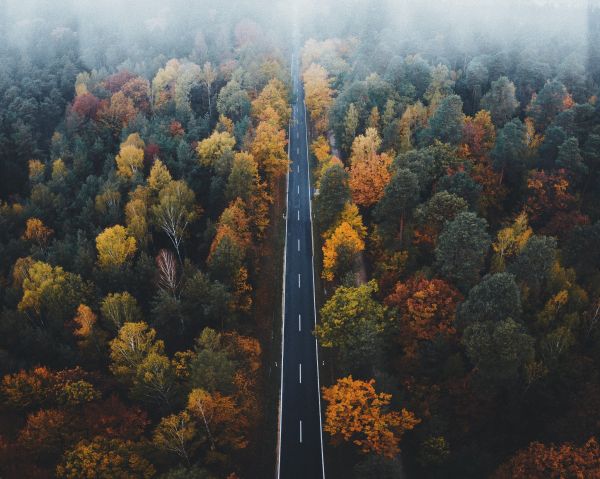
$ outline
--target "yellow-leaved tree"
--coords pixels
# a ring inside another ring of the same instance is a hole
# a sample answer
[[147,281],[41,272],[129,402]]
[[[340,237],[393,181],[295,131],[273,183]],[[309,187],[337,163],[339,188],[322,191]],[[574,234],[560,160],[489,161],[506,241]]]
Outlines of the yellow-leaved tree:
[[364,241],[353,227],[348,222],[342,222],[333,232],[333,233],[325,242],[323,249],[323,268],[322,277],[329,281],[333,281],[335,277],[339,277],[345,273],[351,271],[357,254],[365,249],[365,245]]
[[[281,80],[273,78],[267,84],[256,99],[252,103],[252,115],[260,121],[276,120],[276,124],[281,128],[289,122],[291,112],[287,98],[287,91],[285,86]],[[275,113],[274,117],[267,111],[270,107]]]
[[500,230],[497,235],[497,239],[492,245],[495,254],[492,260],[492,265],[495,271],[504,271],[506,260],[515,257],[526,245],[534,231],[529,227],[527,213],[521,212],[514,221],[513,224]]
[[353,443],[360,448],[361,453],[372,453],[392,458],[399,453],[399,443],[405,431],[412,430],[420,421],[412,413],[403,408],[400,412],[389,410],[392,394],[380,393],[376,392],[373,379],[367,382],[353,379],[351,375],[337,380],[336,384],[323,388],[323,398],[328,404],[326,408],[324,430],[331,435],[335,445],[343,441]]
[[171,175],[168,169],[160,159],[156,158],[153,163],[147,180],[148,186],[153,192],[158,192],[168,184],[172,179]]
[[328,126],[329,110],[333,101],[333,92],[331,88],[331,81],[328,76],[328,72],[323,66],[313,63],[305,71],[303,76],[306,106],[309,112],[313,128],[316,135],[322,134],[326,131]]
[[214,169],[218,172],[228,171],[227,166],[230,166],[233,156],[233,150],[236,140],[228,131],[219,131],[215,130],[209,137],[199,142],[196,151],[199,157],[201,165],[206,167],[210,167]]
[[116,156],[117,172],[119,176],[129,179],[135,175],[143,167],[144,153],[144,143],[138,134],[135,133],[130,135],[120,146],[119,154]]
[[325,136],[319,136],[312,142],[311,146],[311,150],[317,161],[317,167],[313,170],[317,184],[319,183],[324,168],[327,163],[329,163],[332,157],[331,152],[331,148],[328,141]]
[[120,267],[134,255],[137,249],[135,238],[129,235],[126,229],[120,225],[106,228],[103,232],[98,235],[96,239],[96,246],[98,254],[98,265],[102,268]]
[[276,125],[268,121],[263,121],[257,126],[254,139],[250,147],[250,151],[257,163],[260,171],[264,174],[268,181],[271,191],[276,191],[276,186],[278,186],[278,180],[284,176],[288,172],[289,164],[286,149],[287,142],[285,132]]

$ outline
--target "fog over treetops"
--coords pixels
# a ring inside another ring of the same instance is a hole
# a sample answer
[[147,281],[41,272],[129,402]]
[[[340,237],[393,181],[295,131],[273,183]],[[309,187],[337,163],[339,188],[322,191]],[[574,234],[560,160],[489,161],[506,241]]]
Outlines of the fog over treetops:
[[0,479],[70,479],[108,477],[139,479],[238,479],[274,477],[279,470],[352,479],[546,479],[550,477],[600,477],[600,0],[0,0]]

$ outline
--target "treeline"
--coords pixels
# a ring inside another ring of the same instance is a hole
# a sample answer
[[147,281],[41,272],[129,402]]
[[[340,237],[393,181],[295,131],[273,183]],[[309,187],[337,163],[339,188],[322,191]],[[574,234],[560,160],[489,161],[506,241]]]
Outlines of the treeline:
[[[272,314],[261,316],[276,301],[260,296],[274,289],[260,257],[272,250],[283,190],[281,185],[288,167],[285,129],[289,119],[287,66],[280,50],[251,18],[219,17],[215,29],[228,34],[230,43],[216,42],[209,32],[195,43],[176,45],[181,55],[170,59],[160,37],[147,48],[157,50],[142,69],[134,58],[127,69],[120,61],[88,69],[90,46],[79,49],[78,34],[68,26],[42,25],[35,45],[3,48],[0,93],[2,99],[0,215],[0,399],[0,476],[8,478],[84,477],[171,478],[244,477],[264,470],[261,435],[268,426],[263,346],[270,341]],[[99,58],[110,46],[95,44]]]
[[373,29],[354,36],[306,41],[302,54],[303,76],[311,126],[316,188],[315,220],[322,253],[321,277],[326,291],[316,335],[330,360],[331,378],[323,389],[325,438],[331,445],[331,466],[336,473],[358,477],[399,477],[403,468],[413,477],[505,478],[594,477],[600,473],[597,435],[599,376],[600,247],[597,238],[600,227],[600,113],[599,90],[586,71],[586,55],[578,42],[567,38],[549,43],[494,42],[493,37],[464,53],[457,45],[430,38],[417,47]]

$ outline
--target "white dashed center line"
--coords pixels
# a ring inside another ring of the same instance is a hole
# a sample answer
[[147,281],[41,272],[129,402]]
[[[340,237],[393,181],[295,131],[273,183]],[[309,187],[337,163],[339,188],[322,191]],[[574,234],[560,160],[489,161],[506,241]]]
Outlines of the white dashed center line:
[[297,247],[299,253],[300,250],[300,241],[298,238],[297,243]]
[[301,385],[302,381],[302,366],[300,362],[299,364],[299,382]]
[[298,331],[301,332],[301,316],[299,313],[298,318]]
[[300,420],[299,423],[299,442],[302,443],[302,420]]
[[298,274],[298,288],[302,287],[301,286],[301,274]]

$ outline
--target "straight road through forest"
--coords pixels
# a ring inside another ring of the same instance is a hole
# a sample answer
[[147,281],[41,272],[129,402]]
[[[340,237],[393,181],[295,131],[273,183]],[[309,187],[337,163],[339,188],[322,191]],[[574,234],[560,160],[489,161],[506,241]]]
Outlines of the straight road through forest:
[[280,438],[277,477],[283,479],[309,479],[324,478],[323,447],[322,443],[317,342],[313,334],[316,315],[314,291],[314,276],[311,207],[311,190],[308,157],[306,117],[303,89],[300,81],[298,55],[293,55],[291,72],[294,97],[289,133],[289,152],[291,166],[288,177],[284,282],[284,304],[280,418],[279,423]]

